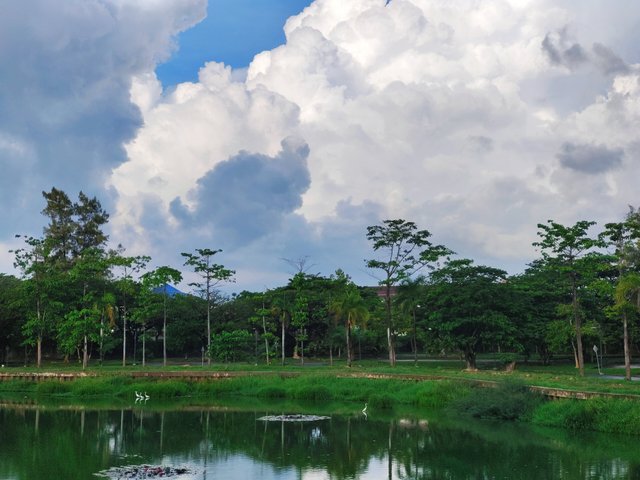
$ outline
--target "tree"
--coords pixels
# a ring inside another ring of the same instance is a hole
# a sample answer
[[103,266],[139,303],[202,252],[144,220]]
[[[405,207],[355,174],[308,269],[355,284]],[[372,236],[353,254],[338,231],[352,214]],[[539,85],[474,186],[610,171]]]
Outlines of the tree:
[[408,278],[403,280],[400,284],[398,290],[398,294],[396,298],[396,302],[399,306],[401,311],[411,317],[411,341],[414,358],[414,365],[417,366],[417,336],[418,338],[416,311],[420,306],[421,297],[425,292],[427,279],[421,275],[414,279]]
[[100,328],[103,322],[103,316],[108,308],[109,301],[113,296],[105,295],[105,283],[110,266],[110,261],[103,250],[98,248],[89,248],[84,250],[76,260],[68,274],[70,287],[76,287],[82,292],[80,296],[75,298],[71,305],[71,309],[65,314],[60,324],[58,334],[59,344],[66,354],[71,354],[75,350],[82,350],[82,369],[87,368],[90,355],[89,343],[99,341]]
[[79,257],[85,250],[93,248],[102,248],[106,243],[109,237],[102,231],[102,227],[108,222],[109,216],[103,208],[96,197],[90,198],[80,190],[77,202],[73,204],[74,224],[74,230],[72,240],[72,253],[74,257]]
[[194,271],[201,277],[202,281],[190,283],[190,285],[198,288],[206,300],[207,306],[207,323],[206,327],[207,349],[207,360],[209,366],[211,363],[210,353],[211,351],[211,308],[212,292],[214,288],[222,282],[231,281],[235,271],[226,268],[222,265],[212,263],[212,257],[223,250],[200,249],[196,249],[194,253],[180,253],[186,259],[184,265],[193,267]]
[[182,275],[179,271],[168,266],[161,266],[150,272],[145,273],[142,278],[145,286],[154,292],[160,292],[162,299],[163,325],[163,366],[167,366],[167,351],[166,347],[167,333],[167,301],[169,296],[167,287],[169,283],[179,283],[182,279]]
[[415,223],[399,219],[383,221],[382,225],[367,226],[367,239],[372,242],[374,252],[379,252],[383,255],[382,259],[365,260],[367,268],[382,271],[382,278],[378,279],[380,285],[384,287],[384,295],[386,310],[387,341],[390,365],[395,366],[396,361],[395,348],[395,335],[392,311],[392,288],[405,279],[410,278],[424,267],[431,266],[440,259],[454,253],[442,245],[434,245],[428,240],[432,233],[426,230],[418,230]]
[[[557,307],[566,300],[565,278],[541,258],[532,262],[522,274],[510,278],[509,281],[516,293],[517,306],[519,311],[515,318],[519,341],[523,348],[523,352],[527,358],[534,352],[538,353],[544,365],[549,365],[553,351],[560,345],[564,345],[564,338],[572,339],[573,335],[564,336],[566,320],[557,320]],[[562,328],[558,328],[558,322],[562,323]],[[553,349],[550,340],[553,340]]]
[[615,297],[616,301],[613,312],[622,317],[623,329],[623,345],[625,364],[625,380],[631,380],[631,353],[629,335],[628,316],[633,311],[628,308],[627,296],[633,289],[633,283],[636,276],[632,273],[640,268],[640,211],[630,207],[624,222],[611,223],[605,224],[605,230],[599,237],[615,248],[615,255],[617,262],[618,277]]
[[137,274],[146,267],[151,258],[148,256],[137,256],[129,257],[122,255],[124,250],[120,245],[118,250],[111,253],[111,261],[113,265],[121,270],[120,275],[116,281],[116,285],[121,297],[121,302],[119,305],[123,324],[122,339],[122,367],[126,366],[127,338],[127,319],[128,315],[127,304],[128,297],[133,297],[136,291],[136,283],[133,278],[133,274]]
[[53,262],[60,269],[65,271],[70,268],[72,253],[74,249],[73,235],[76,230],[76,223],[73,217],[75,208],[67,194],[63,191],[53,187],[50,192],[41,192],[46,202],[46,206],[41,212],[44,216],[49,218],[49,223],[44,229],[45,240]]
[[10,275],[0,274],[0,364],[5,364],[8,359],[8,353],[12,347],[17,347],[20,343],[22,336],[20,332],[21,322],[25,317],[27,312],[24,291],[26,282]]
[[584,365],[582,333],[582,316],[580,310],[578,290],[581,284],[582,264],[578,261],[595,247],[603,246],[603,242],[599,239],[591,238],[587,232],[596,223],[591,221],[578,221],[571,228],[548,219],[547,224],[538,224],[538,234],[541,240],[532,244],[541,248],[543,258],[548,262],[568,279],[571,297],[572,323],[574,329],[576,342],[574,348],[577,367],[580,375],[584,377]]
[[265,304],[265,295],[263,291],[261,295],[261,307],[254,310],[256,314],[250,317],[250,323],[256,327],[259,326],[262,328],[262,332],[265,348],[265,362],[268,366],[271,360],[270,353],[270,347],[269,349],[270,342],[276,338],[271,330],[274,328],[270,320],[271,316],[270,311]]
[[42,238],[24,237],[25,247],[13,251],[15,258],[13,266],[21,270],[25,284],[27,303],[31,305],[28,309],[26,322],[23,327],[23,333],[26,345],[36,346],[36,364],[39,369],[42,364],[42,346],[44,338],[54,330],[53,318],[55,314],[61,307],[60,303],[56,301],[55,296],[56,283],[54,277],[49,247]]
[[369,315],[366,305],[355,285],[350,281],[341,295],[332,301],[331,309],[334,313],[337,320],[343,321],[345,326],[345,334],[347,357],[347,366],[351,367],[354,358],[352,340],[352,329],[358,324],[367,320]]
[[623,319],[624,350],[625,364],[625,380],[631,380],[631,358],[629,344],[628,321],[629,317],[636,316],[640,311],[640,274],[634,272],[630,272],[625,274],[620,278],[616,287],[615,296],[615,310],[621,314]]
[[451,260],[432,274],[432,282],[428,291],[428,300],[434,309],[431,315],[431,326],[444,342],[457,348],[463,353],[468,369],[473,370],[477,369],[476,360],[478,351],[482,348],[500,345],[511,348],[518,348],[515,339],[515,329],[510,318],[510,310],[513,299],[513,291],[508,283],[506,274],[503,270],[481,265],[474,265],[472,259]]

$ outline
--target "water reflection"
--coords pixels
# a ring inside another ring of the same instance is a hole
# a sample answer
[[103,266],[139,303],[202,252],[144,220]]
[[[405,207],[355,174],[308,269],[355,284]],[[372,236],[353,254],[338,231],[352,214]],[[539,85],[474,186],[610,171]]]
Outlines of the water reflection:
[[239,412],[209,407],[193,407],[185,410],[153,409],[136,405],[117,410],[74,407],[54,408],[22,405],[0,407],[0,479],[90,479],[97,472],[115,466],[149,464],[188,468],[195,473],[183,478],[214,479],[241,479],[252,478],[275,479],[452,479],[505,478],[532,479],[605,479],[640,478],[640,456],[629,439],[598,435],[576,438],[564,432],[487,424],[428,416],[385,417],[374,411],[366,418],[359,412],[349,415],[331,415],[331,419],[312,422],[268,422],[259,420],[263,415],[288,413],[265,409]]

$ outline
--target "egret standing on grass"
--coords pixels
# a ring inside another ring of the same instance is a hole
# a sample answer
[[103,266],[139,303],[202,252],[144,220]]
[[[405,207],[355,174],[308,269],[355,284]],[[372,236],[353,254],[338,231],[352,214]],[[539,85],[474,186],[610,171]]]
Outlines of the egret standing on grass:
[[366,402],[365,405],[363,409],[362,408],[362,413],[366,415],[368,413],[366,413],[368,405]]

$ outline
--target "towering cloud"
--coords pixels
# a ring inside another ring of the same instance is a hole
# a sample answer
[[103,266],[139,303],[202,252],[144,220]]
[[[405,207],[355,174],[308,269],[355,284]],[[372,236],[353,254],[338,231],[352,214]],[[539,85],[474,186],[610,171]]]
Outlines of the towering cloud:
[[138,106],[131,102],[130,91],[133,76],[153,70],[159,61],[166,59],[173,49],[175,35],[199,21],[205,14],[206,0],[181,0],[169,2],[130,0],[31,0],[23,2],[3,2],[0,15],[0,125],[0,161],[4,170],[0,180],[0,200],[5,207],[0,214],[0,233],[5,235],[32,228],[40,222],[37,215],[42,203],[40,192],[55,186],[72,191],[83,190],[100,193],[111,170],[127,160],[124,145],[134,138],[143,121]]
[[[434,232],[434,239],[467,256],[516,271],[534,257],[535,224],[550,217],[562,223],[587,218],[606,222],[624,214],[627,204],[637,204],[640,108],[640,57],[636,33],[640,4],[629,0],[607,4],[595,1],[509,0],[317,0],[285,24],[286,43],[256,56],[246,71],[236,71],[213,61],[202,67],[198,81],[162,91],[151,66],[170,49],[172,34],[197,20],[202,5],[194,2],[114,2],[97,2],[77,13],[106,21],[65,33],[58,30],[40,44],[64,50],[47,64],[54,74],[92,60],[75,81],[49,81],[23,69],[13,83],[29,78],[37,88],[22,92],[14,102],[7,93],[1,100],[17,119],[0,124],[0,145],[9,171],[24,172],[26,162],[41,168],[35,178],[101,182],[107,169],[113,169],[105,185],[118,198],[112,215],[113,237],[132,247],[174,263],[178,252],[205,245],[223,247],[245,288],[261,288],[280,258],[308,255],[324,274],[343,265],[359,282],[373,281],[361,271],[366,251],[365,226],[388,217],[405,217]],[[95,48],[95,58],[79,45],[86,36]],[[32,123],[45,134],[27,134]],[[35,95],[46,84],[46,101]],[[149,43],[148,28],[160,31]],[[62,175],[61,164],[74,172]]]

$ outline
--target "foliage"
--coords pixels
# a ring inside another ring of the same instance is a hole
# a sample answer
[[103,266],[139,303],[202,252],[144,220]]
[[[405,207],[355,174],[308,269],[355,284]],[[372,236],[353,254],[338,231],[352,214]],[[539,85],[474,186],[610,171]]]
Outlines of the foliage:
[[225,362],[244,360],[250,357],[253,338],[251,334],[245,330],[236,330],[229,332],[222,332],[219,334],[213,335],[211,345],[211,350],[210,354],[212,358]]
[[[194,271],[201,279],[201,281],[189,283],[191,286],[196,287],[206,301],[206,332],[207,352],[211,351],[211,314],[213,294],[216,286],[223,282],[232,281],[235,271],[228,269],[220,264],[212,263],[212,257],[222,250],[203,249],[196,249],[194,253],[184,252],[180,254],[186,259],[184,265],[192,267]],[[210,365],[210,357],[208,357],[208,362]]]
[[591,266],[590,262],[580,261],[582,257],[588,258],[587,254],[594,248],[604,246],[604,242],[600,239],[589,237],[588,230],[596,223],[591,221],[578,221],[572,226],[568,227],[548,219],[547,224],[538,224],[540,241],[532,244],[541,248],[543,258],[549,262],[557,271],[566,277],[571,297],[572,314],[571,321],[575,334],[576,365],[581,375],[584,375],[584,366],[582,336],[582,317],[579,304],[579,287],[585,284],[585,275]]
[[373,251],[382,253],[381,258],[376,258],[365,261],[368,268],[381,271],[382,276],[379,280],[379,285],[383,286],[385,291],[387,342],[390,363],[393,367],[396,362],[395,340],[396,334],[393,318],[392,308],[391,289],[400,282],[411,277],[422,269],[453,253],[453,252],[441,245],[433,245],[429,239],[431,233],[427,230],[418,230],[415,223],[401,219],[384,220],[381,225],[375,225],[367,227],[367,239],[372,243]]
[[476,369],[476,359],[479,349],[491,345],[500,345],[511,349],[520,347],[516,342],[515,327],[510,319],[513,291],[506,281],[506,272],[490,267],[473,265],[472,260],[452,260],[432,274],[432,284],[429,290],[428,301],[435,308],[430,316],[434,331],[444,341],[463,352],[469,369]]
[[530,391],[529,387],[519,382],[508,381],[500,384],[493,388],[475,388],[473,394],[459,398],[452,403],[451,407],[459,413],[469,415],[477,418],[503,420],[513,421],[523,419],[531,414],[543,400],[539,395]]
[[532,419],[533,423],[576,430],[591,430],[612,433],[635,435],[640,431],[640,403],[632,400],[595,398],[582,401],[561,400],[543,403],[534,413]]

